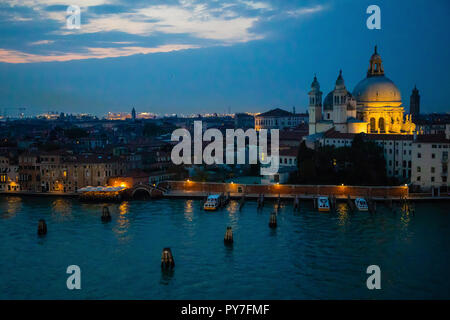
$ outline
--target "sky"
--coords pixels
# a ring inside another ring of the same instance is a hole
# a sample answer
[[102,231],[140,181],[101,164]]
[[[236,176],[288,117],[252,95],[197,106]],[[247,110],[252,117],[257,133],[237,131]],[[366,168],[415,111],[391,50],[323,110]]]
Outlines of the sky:
[[[351,91],[366,74],[370,58],[376,45],[383,60],[385,73],[400,89],[405,110],[409,112],[409,97],[415,84],[421,93],[421,112],[449,112],[450,73],[449,68],[450,59],[449,28],[450,0],[407,1],[395,0],[327,0],[323,1],[303,0],[169,0],[165,1],[143,0],[0,0],[0,114],[14,115],[19,107],[26,107],[26,116],[51,111],[71,113],[89,113],[102,116],[109,112],[130,111],[133,106],[138,112],[151,112],[159,114],[184,114],[214,112],[263,112],[276,107],[304,112],[308,103],[307,92],[316,73],[325,96],[333,87],[341,68],[347,89]],[[381,30],[369,30],[366,25],[368,6],[374,4],[381,8]],[[67,9],[71,4],[81,7],[80,29],[67,28]]]

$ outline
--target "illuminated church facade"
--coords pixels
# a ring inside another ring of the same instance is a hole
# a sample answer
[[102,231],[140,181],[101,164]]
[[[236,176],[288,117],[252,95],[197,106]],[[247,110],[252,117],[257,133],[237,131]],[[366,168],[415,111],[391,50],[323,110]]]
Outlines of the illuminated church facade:
[[371,57],[366,78],[360,81],[351,93],[346,88],[341,69],[334,88],[322,101],[322,94],[316,75],[311,85],[311,90],[308,94],[309,98],[309,134],[321,133],[333,128],[338,132],[345,133],[398,134],[412,134],[415,130],[415,125],[409,115],[404,116],[405,111],[402,105],[401,94],[395,83],[385,76],[382,60],[376,49]]

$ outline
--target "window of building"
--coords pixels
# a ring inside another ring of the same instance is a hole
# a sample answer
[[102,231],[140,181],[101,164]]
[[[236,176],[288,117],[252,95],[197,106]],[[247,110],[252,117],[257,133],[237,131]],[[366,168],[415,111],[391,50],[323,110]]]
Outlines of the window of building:
[[431,177],[431,182],[434,182],[435,181],[435,177]]
[[421,158],[421,153],[418,153],[417,156],[417,158]]
[[417,176],[417,181],[421,181],[421,176]]

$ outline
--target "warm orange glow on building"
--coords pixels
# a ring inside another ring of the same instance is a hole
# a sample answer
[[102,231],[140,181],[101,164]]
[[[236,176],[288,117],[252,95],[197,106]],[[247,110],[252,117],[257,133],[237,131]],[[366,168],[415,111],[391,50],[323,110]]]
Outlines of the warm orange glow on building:
[[131,188],[133,183],[132,184],[132,179],[128,178],[111,178],[109,181],[109,185],[115,187],[120,187]]

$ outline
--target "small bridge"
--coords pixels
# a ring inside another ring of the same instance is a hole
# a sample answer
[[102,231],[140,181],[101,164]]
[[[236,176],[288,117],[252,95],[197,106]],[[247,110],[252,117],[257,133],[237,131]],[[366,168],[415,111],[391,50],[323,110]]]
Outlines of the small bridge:
[[140,183],[135,185],[131,188],[128,191],[131,198],[143,197],[147,197],[152,198],[162,197],[167,190],[164,188],[160,187],[157,185],[153,185]]

